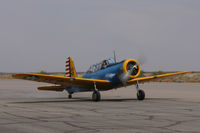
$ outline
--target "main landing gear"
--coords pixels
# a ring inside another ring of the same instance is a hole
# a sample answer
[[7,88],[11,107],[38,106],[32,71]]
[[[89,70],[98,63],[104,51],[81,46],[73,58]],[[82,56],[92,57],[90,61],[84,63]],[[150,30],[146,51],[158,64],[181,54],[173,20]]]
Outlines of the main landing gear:
[[68,97],[68,99],[72,99],[72,94],[69,94]]
[[145,92],[141,89],[139,87],[138,80],[136,84],[137,94],[137,99],[140,100],[144,100],[145,98]]
[[101,100],[101,96],[99,91],[98,90],[96,86],[96,83],[94,81],[94,90],[92,96],[92,100],[97,102]]
[[68,95],[68,99],[72,99],[72,96],[73,92],[69,92]]

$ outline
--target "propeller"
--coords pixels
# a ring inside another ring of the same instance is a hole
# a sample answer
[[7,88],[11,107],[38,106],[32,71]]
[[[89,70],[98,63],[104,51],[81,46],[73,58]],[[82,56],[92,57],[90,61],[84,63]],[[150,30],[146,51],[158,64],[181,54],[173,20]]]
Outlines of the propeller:
[[123,73],[121,77],[122,82],[125,83],[129,80],[130,77],[128,76],[132,75],[136,75],[138,72],[138,67],[136,63],[133,64],[133,62],[129,63],[127,65],[127,73]]

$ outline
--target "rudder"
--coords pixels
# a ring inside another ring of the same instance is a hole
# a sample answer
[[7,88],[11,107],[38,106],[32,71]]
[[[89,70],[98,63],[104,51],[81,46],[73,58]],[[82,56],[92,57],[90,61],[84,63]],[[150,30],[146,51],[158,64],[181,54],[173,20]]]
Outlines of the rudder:
[[72,57],[68,57],[66,63],[66,71],[65,76],[68,77],[75,77],[73,78],[77,77],[77,75],[76,71]]

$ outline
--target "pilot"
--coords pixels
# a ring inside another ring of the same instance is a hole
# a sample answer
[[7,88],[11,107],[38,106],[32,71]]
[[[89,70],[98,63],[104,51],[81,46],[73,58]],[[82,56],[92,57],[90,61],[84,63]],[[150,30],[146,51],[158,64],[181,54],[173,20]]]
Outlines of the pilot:
[[101,69],[105,69],[107,65],[108,65],[107,60],[104,60],[102,64]]

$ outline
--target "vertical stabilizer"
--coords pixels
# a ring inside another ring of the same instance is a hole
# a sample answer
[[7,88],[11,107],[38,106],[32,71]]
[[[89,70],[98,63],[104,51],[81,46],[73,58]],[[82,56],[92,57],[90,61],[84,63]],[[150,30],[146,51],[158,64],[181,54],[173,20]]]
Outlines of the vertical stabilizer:
[[66,71],[65,76],[68,77],[77,77],[77,75],[73,61],[72,57],[68,57],[66,63]]

